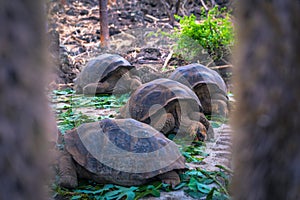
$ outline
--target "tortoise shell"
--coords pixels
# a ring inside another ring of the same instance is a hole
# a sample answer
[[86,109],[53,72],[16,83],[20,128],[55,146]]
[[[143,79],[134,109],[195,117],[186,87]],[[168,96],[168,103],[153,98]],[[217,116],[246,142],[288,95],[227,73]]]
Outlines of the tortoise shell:
[[214,90],[215,92],[219,92],[226,96],[227,96],[227,88],[225,83],[221,76],[215,71],[209,68],[197,63],[193,63],[188,65],[182,66],[175,69],[175,71],[170,74],[169,78],[177,81],[190,87],[190,88],[195,89],[198,85],[203,84],[209,85],[211,86],[210,90]]
[[123,118],[130,117],[139,121],[143,122],[148,118],[156,113],[161,109],[163,109],[174,101],[178,100],[185,101],[190,101],[194,103],[194,105],[198,106],[200,113],[202,110],[202,106],[198,98],[194,92],[189,88],[185,85],[173,80],[162,78],[160,78],[144,84],[137,88],[135,92],[131,94],[129,101],[125,105],[121,114]]
[[65,148],[76,162],[88,172],[92,173],[95,180],[98,177],[107,181],[124,185],[136,185],[143,184],[146,180],[166,172],[178,169],[185,169],[185,160],[179,151],[177,145],[172,141],[168,139],[161,133],[150,126],[132,119],[106,119],[96,122],[83,124],[76,129],[64,134]]
[[75,84],[75,90],[80,93],[81,93],[84,87],[85,86],[91,83],[94,83],[101,82],[105,81],[108,77],[116,75],[121,77],[122,76],[121,71],[117,70],[121,68],[128,70],[128,71],[134,68],[126,59],[119,55],[115,54],[102,54],[95,58],[90,60],[75,80],[74,82]]

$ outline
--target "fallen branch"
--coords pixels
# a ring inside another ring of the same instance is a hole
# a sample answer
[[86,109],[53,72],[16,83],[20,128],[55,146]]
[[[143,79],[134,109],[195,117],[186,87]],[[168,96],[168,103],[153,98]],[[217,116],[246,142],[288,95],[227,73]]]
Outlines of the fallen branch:
[[167,68],[165,67],[167,66],[169,62],[172,57],[173,53],[173,51],[171,50],[166,59],[164,63],[163,68]]
[[207,6],[206,5],[203,0],[200,0],[202,5],[205,9],[207,12],[209,10]]

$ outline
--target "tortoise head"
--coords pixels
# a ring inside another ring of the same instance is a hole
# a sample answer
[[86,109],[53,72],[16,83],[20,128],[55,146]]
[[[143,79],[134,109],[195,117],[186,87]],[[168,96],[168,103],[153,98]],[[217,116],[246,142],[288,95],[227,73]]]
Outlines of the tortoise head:
[[142,85],[142,83],[140,79],[139,78],[139,77],[134,76],[131,81],[130,85],[130,89],[131,91],[135,91],[138,87]]
[[225,118],[229,116],[229,114],[228,101],[218,100],[212,100],[211,110],[212,114],[217,115],[221,117],[225,117]]
[[201,141],[205,141],[207,138],[207,130],[206,128],[202,123],[198,122],[195,121],[192,125],[190,125],[187,131],[192,135],[196,137],[195,140]]

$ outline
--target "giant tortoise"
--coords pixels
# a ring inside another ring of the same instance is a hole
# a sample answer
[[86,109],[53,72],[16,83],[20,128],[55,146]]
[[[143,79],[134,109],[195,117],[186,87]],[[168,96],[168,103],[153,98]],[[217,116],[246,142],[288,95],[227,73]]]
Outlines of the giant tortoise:
[[101,184],[112,183],[127,186],[144,184],[150,181],[156,180],[160,180],[173,186],[177,185],[180,181],[178,173],[185,169],[185,160],[175,143],[167,138],[161,133],[148,125],[132,119],[104,119],[100,121],[83,124],[77,128],[66,133],[60,137],[63,142],[59,142],[62,147],[56,149],[57,156],[55,160],[55,164],[58,177],[58,185],[69,188],[75,188],[78,184],[78,178],[89,179]]
[[132,118],[145,123],[149,124],[166,135],[173,133],[177,133],[179,138],[191,137],[202,141],[207,138],[212,139],[213,137],[213,130],[209,122],[204,115],[201,103],[195,93],[188,87],[176,81],[164,78],[160,78],[144,84],[137,88],[135,92],[133,92],[127,102],[120,110],[120,115],[116,118]]
[[92,94],[107,94],[126,93],[135,90],[141,83],[139,77],[132,75],[131,72],[135,67],[131,65],[128,61],[121,56],[116,54],[103,54],[90,60],[75,80],[75,89],[77,93]]
[[225,117],[228,116],[228,103],[227,88],[225,83],[221,76],[217,72],[202,65],[197,63],[187,65],[176,68],[174,72],[170,74],[169,78],[177,81],[186,85],[192,89],[197,95],[203,107],[204,114],[211,115],[220,115]]

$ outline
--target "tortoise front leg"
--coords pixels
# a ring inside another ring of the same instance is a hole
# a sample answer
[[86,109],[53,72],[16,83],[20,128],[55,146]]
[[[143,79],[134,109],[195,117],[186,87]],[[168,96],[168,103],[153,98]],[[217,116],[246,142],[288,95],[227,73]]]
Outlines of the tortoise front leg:
[[132,78],[130,81],[130,89],[131,91],[135,91],[141,84],[142,86],[142,84],[141,80],[137,77],[138,78]]
[[60,150],[56,149],[55,152],[55,161],[56,169],[58,177],[57,184],[62,187],[69,188],[74,188],[78,186],[78,183],[76,170],[75,165],[72,158],[70,154],[64,150]]
[[180,183],[180,178],[177,172],[173,171],[169,171],[169,172],[164,173],[157,176],[163,183],[170,184],[172,188],[176,188],[174,187]]
[[218,99],[213,99],[211,103],[212,103],[212,109],[211,107],[212,111],[212,116],[219,115],[217,116],[226,117],[224,118],[228,117],[229,113],[228,105],[227,101],[222,100]]

